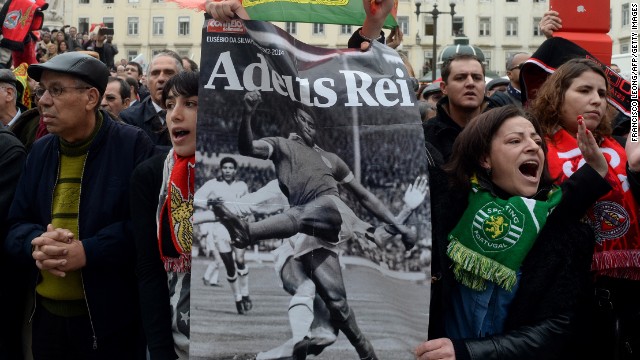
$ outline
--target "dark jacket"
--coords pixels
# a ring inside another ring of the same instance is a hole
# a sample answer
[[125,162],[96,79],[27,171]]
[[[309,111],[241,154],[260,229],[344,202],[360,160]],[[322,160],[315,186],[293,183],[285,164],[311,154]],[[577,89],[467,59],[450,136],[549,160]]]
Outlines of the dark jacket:
[[91,41],[84,44],[84,50],[94,51],[98,53],[101,61],[111,70],[114,66],[114,59],[115,55],[119,52],[116,46],[106,41],[104,42],[102,47],[98,47],[95,41]]
[[152,124],[159,116],[155,108],[152,103],[151,97],[148,97],[143,100],[124,110],[120,114],[120,119],[126,123],[139,127],[145,132],[156,146],[156,153],[167,152],[172,146],[166,124],[161,131],[154,131]]
[[[135,170],[131,179],[131,212],[138,215],[133,219],[135,240],[137,253],[136,272],[138,280],[143,325],[147,339],[147,343],[151,359],[176,359],[171,328],[171,308],[169,302],[169,289],[167,285],[167,274],[160,256],[157,238],[156,214],[162,181],[164,164],[167,154],[163,153],[152,157],[139,165]],[[169,229],[168,223],[163,229]]]
[[[89,148],[82,177],[79,211],[78,237],[82,241],[86,256],[86,265],[81,271],[90,316],[99,347],[101,337],[131,326],[139,327],[139,311],[137,300],[136,280],[134,274],[135,253],[129,208],[129,179],[136,166],[151,155],[153,147],[147,136],[137,128],[115,122],[103,111],[104,122]],[[51,221],[52,199],[59,169],[59,138],[52,133],[36,142],[28,156],[9,214],[10,228],[5,247],[15,261],[33,272],[32,289],[37,284],[39,273],[31,256],[32,250],[31,240],[42,234]]]
[[[3,247],[0,251],[0,271],[5,274],[12,274],[5,277],[4,282],[5,291],[0,291],[0,314],[3,324],[0,328],[0,359],[22,359],[21,339],[22,335],[20,331],[23,315],[24,305],[24,279],[20,274],[12,273],[13,269],[9,262]],[[4,128],[0,128],[0,244],[4,244],[5,236],[8,229],[6,219],[26,157],[26,153],[24,147],[12,132]]]
[[[451,155],[454,141],[463,129],[451,118],[448,112],[449,104],[449,98],[446,96],[439,100],[436,106],[437,112],[435,116],[423,123],[425,141],[431,144],[443,157],[444,161],[448,161]],[[484,103],[481,105],[484,111],[499,106],[489,98],[485,97]]]
[[38,108],[33,108],[22,113],[16,122],[10,126],[9,130],[10,130],[15,134],[25,147],[27,152],[28,153],[36,139],[36,136],[40,120],[40,114]]
[[514,97],[508,92],[503,92],[497,91],[489,98],[493,101],[499,106],[514,105],[519,106],[517,107],[522,108],[522,100]]
[[[594,235],[589,226],[578,221],[584,212],[598,198],[610,190],[609,184],[588,165],[582,167],[574,176],[562,185],[563,200],[549,217],[536,242],[524,260],[521,267],[522,274],[516,295],[508,310],[504,333],[477,339],[453,340],[456,358],[460,360],[471,359],[566,359],[575,357],[577,325],[581,319],[579,315],[586,311],[591,286],[590,267],[593,250]],[[433,236],[432,289],[430,310],[429,339],[446,337],[443,314],[451,299],[450,293],[456,283],[452,270],[451,261],[446,254],[448,235],[460,219],[468,203],[467,193],[450,188],[447,175],[441,170],[442,156],[427,142],[431,203],[432,209],[441,209],[432,212]]]

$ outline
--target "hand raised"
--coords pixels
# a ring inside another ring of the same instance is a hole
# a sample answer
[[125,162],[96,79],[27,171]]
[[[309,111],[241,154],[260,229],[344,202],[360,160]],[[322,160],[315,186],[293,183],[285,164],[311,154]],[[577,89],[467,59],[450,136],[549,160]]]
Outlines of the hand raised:
[[582,116],[578,116],[577,123],[578,121],[578,129],[577,136],[578,146],[586,163],[590,165],[595,170],[604,178],[608,171],[608,164],[593,135],[586,127],[586,125],[583,120]]

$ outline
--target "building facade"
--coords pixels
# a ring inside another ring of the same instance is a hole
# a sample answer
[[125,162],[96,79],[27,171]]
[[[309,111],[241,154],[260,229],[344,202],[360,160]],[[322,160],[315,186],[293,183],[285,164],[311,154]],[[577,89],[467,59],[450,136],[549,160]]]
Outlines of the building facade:
[[[484,52],[488,70],[504,76],[506,59],[515,52],[533,52],[545,39],[538,29],[538,22],[549,7],[548,0],[454,0],[456,15],[442,14],[438,17],[436,32],[431,14],[423,13],[417,19],[415,0],[398,0],[398,21],[404,34],[404,40],[399,50],[406,53],[418,77],[424,75],[423,64],[430,64],[433,52],[433,37],[435,31],[437,45],[435,51],[439,52],[445,46],[453,43],[453,37],[463,33],[469,38],[471,44],[480,48]],[[92,23],[102,23],[115,29],[114,40],[120,52],[115,59],[125,58],[131,59],[141,54],[148,59],[156,52],[165,48],[173,49],[182,55],[200,62],[201,28],[204,18],[201,12],[179,8],[177,4],[160,0],[52,0],[45,24],[61,26],[62,22],[79,27],[79,31],[88,31]],[[275,23],[302,41],[322,47],[346,47],[348,39],[357,26],[301,23]],[[613,54],[630,52],[630,2],[623,0],[610,0],[611,36],[613,40]],[[449,0],[422,0],[421,12],[430,12],[433,7],[436,2],[440,11],[450,12]]]
[[[201,30],[204,19],[203,13],[188,9],[181,9],[175,3],[153,0],[59,0],[55,10],[57,14],[63,14],[64,23],[77,27],[79,32],[88,32],[94,24],[101,24],[114,29],[113,43],[117,45],[119,52],[116,56],[116,60],[124,59],[131,60],[142,54],[148,62],[154,54],[164,49],[174,50],[182,56],[187,56],[199,63],[200,59]],[[51,8],[45,12],[45,26],[52,28],[63,26],[59,21],[52,21],[50,12]]]

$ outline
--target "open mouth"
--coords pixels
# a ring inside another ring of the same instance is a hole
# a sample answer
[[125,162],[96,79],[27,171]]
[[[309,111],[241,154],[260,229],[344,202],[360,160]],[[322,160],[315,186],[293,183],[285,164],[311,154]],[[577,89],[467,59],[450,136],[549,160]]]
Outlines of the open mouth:
[[540,165],[538,162],[534,161],[526,161],[519,166],[519,171],[526,177],[535,180],[538,178],[538,172]]
[[185,130],[177,129],[173,131],[172,134],[175,139],[180,139],[187,136],[190,132],[187,130]]

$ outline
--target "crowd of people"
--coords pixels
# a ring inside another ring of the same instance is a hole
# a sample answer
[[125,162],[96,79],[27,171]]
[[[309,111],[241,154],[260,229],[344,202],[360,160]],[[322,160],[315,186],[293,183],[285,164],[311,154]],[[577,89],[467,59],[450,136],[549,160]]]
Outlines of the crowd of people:
[[[185,359],[189,358],[191,258],[194,233],[207,238],[205,226],[194,232],[194,209],[199,209],[203,224],[216,222],[228,236],[215,242],[227,244],[220,252],[240,315],[252,309],[242,248],[253,245],[264,251],[276,250],[283,288],[291,295],[292,323],[292,338],[277,348],[258,355],[261,359],[290,358],[303,359],[334,343],[339,330],[347,337],[361,359],[378,359],[371,341],[360,330],[348,302],[342,276],[323,276],[341,267],[336,249],[328,245],[346,237],[339,254],[363,256],[392,270],[430,272],[432,287],[428,333],[414,351],[416,359],[634,359],[640,350],[640,231],[638,220],[640,189],[640,144],[625,140],[630,121],[607,104],[610,77],[592,60],[567,58],[539,87],[535,99],[524,99],[522,70],[531,53],[516,53],[506,61],[507,79],[486,84],[484,65],[474,55],[458,54],[443,62],[441,81],[418,88],[416,96],[423,123],[426,153],[406,153],[374,132],[360,134],[365,149],[376,143],[377,152],[362,152],[362,177],[355,180],[348,164],[353,148],[345,136],[316,135],[311,110],[296,105],[286,126],[255,109],[263,100],[259,92],[247,92],[239,111],[240,124],[227,121],[224,108],[200,121],[206,130],[214,121],[220,133],[208,133],[196,144],[198,101],[198,79],[197,64],[166,49],[152,58],[146,71],[137,62],[113,60],[118,51],[107,31],[79,35],[76,27],[66,26],[56,31],[44,31],[36,47],[38,63],[0,70],[0,239],[2,243],[0,266],[8,275],[7,291],[0,293],[4,322],[0,332],[0,359]],[[367,51],[373,41],[385,42],[381,24],[393,6],[393,0],[363,1],[366,21],[353,35],[348,46]],[[201,204],[195,189],[207,189],[207,179],[212,189],[243,187],[230,195],[233,199],[284,198],[278,210],[249,219],[216,196],[205,195]],[[273,180],[291,190],[301,182],[315,182],[318,167],[287,177],[285,169],[310,165],[331,162],[323,174],[336,181],[326,184],[328,194],[279,191]],[[206,1],[205,10],[218,21],[249,17],[239,0]],[[235,153],[272,161],[275,167],[241,166],[232,158],[223,158],[218,167],[195,162],[196,151],[208,158]],[[557,12],[548,11],[539,26],[549,38],[563,25]],[[428,180],[410,177],[413,158],[428,158]],[[432,233],[432,239],[417,238],[407,219],[415,216],[433,219],[417,233]],[[316,147],[324,141],[337,142],[335,154]],[[394,163],[393,175],[367,164]],[[361,240],[366,233],[379,248],[374,250]],[[352,224],[352,234],[339,231],[341,222]],[[388,39],[394,47],[403,37],[396,32]],[[428,192],[432,210],[419,206]],[[302,153],[309,164],[289,159]],[[317,299],[319,304],[302,304],[305,298]],[[400,143],[406,135],[398,132],[394,141]]]

